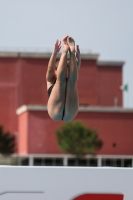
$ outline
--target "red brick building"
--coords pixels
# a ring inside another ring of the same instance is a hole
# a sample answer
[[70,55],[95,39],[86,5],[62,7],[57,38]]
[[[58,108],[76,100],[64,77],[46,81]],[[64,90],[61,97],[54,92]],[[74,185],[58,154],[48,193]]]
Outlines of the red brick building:
[[[18,145],[17,143],[18,154],[22,155],[35,154],[62,155],[62,153],[59,149],[56,139],[55,132],[58,127],[65,122],[58,122],[54,121],[48,116],[47,109],[47,103],[48,97],[47,93],[45,76],[50,55],[49,53],[15,53],[11,52],[1,53],[0,54],[0,123],[4,126],[5,130],[8,130],[13,133],[17,133],[17,137]],[[98,54],[81,54],[82,62],[79,76],[78,85],[79,99],[80,105],[78,114],[74,120],[82,120],[84,124],[88,125],[92,128],[96,128],[98,130],[99,136],[104,142],[103,148],[98,153],[98,155],[127,156],[133,156],[133,144],[132,146],[133,138],[133,109],[123,109],[122,92],[117,90],[121,84],[122,86],[122,70],[124,62],[104,61],[98,61]]]

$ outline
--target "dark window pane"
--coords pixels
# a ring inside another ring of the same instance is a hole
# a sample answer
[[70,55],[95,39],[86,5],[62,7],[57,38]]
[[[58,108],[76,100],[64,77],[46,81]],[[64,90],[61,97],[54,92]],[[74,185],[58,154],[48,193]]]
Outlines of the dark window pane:
[[117,159],[112,159],[112,165],[113,167],[117,167]]
[[89,166],[95,166],[93,167],[97,166],[97,159],[90,159],[89,162]]
[[45,159],[43,158],[42,157],[41,161],[42,159],[41,166],[45,166]]
[[63,166],[63,159],[57,158],[38,158],[34,159],[34,166]]
[[50,158],[45,158],[45,166],[54,166],[55,164],[54,159]]
[[35,158],[34,161],[34,166],[41,166],[42,161],[43,160],[39,158]]
[[55,160],[56,166],[63,166],[63,159],[61,158],[56,158]]
[[117,159],[116,164],[117,162],[117,167],[121,167],[121,159]]
[[106,162],[105,166],[112,166],[112,160],[108,159],[105,159],[105,164]]
[[68,166],[75,166],[75,159],[68,159]]
[[102,159],[102,166],[106,166],[106,159]]
[[68,166],[86,166],[86,159],[68,159]]
[[27,158],[21,160],[21,165],[24,166],[28,166],[29,164],[29,159]]
[[80,159],[78,162],[79,165],[77,166],[86,166],[86,159]]
[[113,166],[114,164],[113,160],[111,159],[102,159],[102,166]]
[[132,167],[132,159],[125,159],[124,162],[124,167]]
[[[117,167],[117,159],[102,159],[102,166],[108,166]],[[118,163],[120,164],[119,160]]]
[[113,166],[116,167],[121,167],[121,163],[122,165],[121,160],[122,159],[114,159],[112,160],[113,162]]

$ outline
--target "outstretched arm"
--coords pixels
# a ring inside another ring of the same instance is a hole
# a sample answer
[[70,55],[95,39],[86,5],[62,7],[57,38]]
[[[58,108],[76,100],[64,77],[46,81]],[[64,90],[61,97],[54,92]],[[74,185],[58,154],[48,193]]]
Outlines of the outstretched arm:
[[48,65],[46,76],[46,80],[49,82],[51,82],[55,74],[55,68],[56,56],[57,54],[60,50],[61,46],[61,42],[60,42],[57,40],[55,44],[54,50],[50,58]]

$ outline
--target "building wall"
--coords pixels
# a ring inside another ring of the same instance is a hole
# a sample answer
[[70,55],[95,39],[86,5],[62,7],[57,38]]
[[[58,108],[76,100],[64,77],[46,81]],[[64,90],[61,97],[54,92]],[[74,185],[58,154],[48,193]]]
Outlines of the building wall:
[[[133,113],[122,113],[90,112],[79,112],[74,121],[81,120],[84,124],[89,126],[93,129],[97,129],[100,138],[104,143],[102,149],[97,154],[116,155],[132,155],[133,153],[132,136],[133,138]],[[28,131],[22,129],[23,125],[23,121],[25,122],[23,114],[19,116],[19,121],[22,122],[19,126],[19,131],[20,139],[23,134],[27,133],[28,141],[28,149],[27,153],[51,153],[56,154],[61,153],[58,146],[55,132],[60,126],[64,124],[62,121],[58,122],[51,120],[46,111],[29,111],[28,118],[28,125],[27,127]],[[19,151],[20,154],[24,152]],[[22,150],[23,149],[21,145]]]
[[[21,106],[26,104],[37,104],[46,105],[48,98],[46,87],[46,82],[45,78],[47,67],[48,62],[48,58],[30,58],[15,56],[17,57],[0,57],[0,122],[4,127],[5,130],[8,130],[12,133],[18,132],[18,118],[16,114],[16,109]],[[122,67],[108,66],[100,66],[97,64],[97,60],[87,59],[89,60],[82,59],[82,64],[79,73],[78,86],[79,100],[80,104],[85,105],[92,105],[94,106],[99,105],[106,106],[110,106],[114,105],[114,97],[118,97],[118,105],[122,107],[122,92],[118,92],[116,88],[118,88],[122,83]],[[51,124],[55,126],[59,124],[51,120]],[[52,152],[54,151],[47,146],[46,151]],[[41,146],[40,149],[41,152]]]
[[54,121],[50,118],[49,117],[47,112],[42,112],[44,111],[38,112],[40,111],[37,111],[33,112],[29,112],[29,118],[28,122],[29,126],[28,143],[28,148],[29,146],[28,153],[49,153],[56,153],[56,152],[60,153],[60,151],[56,141],[56,137],[55,133],[56,129],[64,122],[60,122]]
[[99,84],[98,85],[98,105],[106,106],[110,106],[114,105],[114,99],[117,98],[118,102],[118,106],[122,106],[123,102],[122,101],[122,92],[118,89],[122,84],[122,67],[114,66],[115,67],[109,66],[102,66],[98,67],[99,74],[98,79]]
[[116,155],[132,155],[133,153],[132,143],[133,133],[133,122],[132,124],[133,117],[133,113],[103,113],[94,113],[88,112],[90,113],[84,112],[86,113],[81,112],[77,117],[77,119],[81,119],[84,123],[89,125],[92,128],[96,128],[99,134],[99,137],[103,140],[104,144],[103,148],[98,152],[99,154]]
[[20,106],[19,101],[18,89],[19,85],[19,77],[18,73],[19,69],[19,63],[18,59],[14,58],[0,58],[0,124],[3,125],[5,130],[8,130],[14,133],[15,132],[16,132],[18,128],[17,121],[16,109]]
[[16,58],[0,58],[0,124],[2,124],[5,128],[5,130],[8,130],[13,133],[18,131],[18,121],[16,113],[16,109],[22,105],[25,104],[41,104],[46,105],[47,103],[47,98],[46,83],[45,76],[47,67],[48,59],[18,58],[20,57]]
[[40,59],[26,58],[22,58],[24,59],[20,59],[21,66],[20,89],[20,105],[31,104],[37,104],[46,105],[47,103],[47,99],[48,97],[46,89],[46,71],[47,67],[48,59]]
[[78,86],[79,102],[80,104],[85,105],[98,105],[98,72],[98,68],[96,62],[96,60],[82,60],[82,64],[79,73]]

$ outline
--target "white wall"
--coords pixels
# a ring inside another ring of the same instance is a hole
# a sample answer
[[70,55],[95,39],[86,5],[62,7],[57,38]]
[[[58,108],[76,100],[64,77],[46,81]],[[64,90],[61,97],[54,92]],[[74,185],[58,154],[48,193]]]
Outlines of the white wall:
[[[124,200],[133,200],[133,169],[131,168],[125,169],[127,168],[112,168],[104,167],[100,168],[96,167],[91,168],[85,167],[86,168],[78,167],[30,167],[0,166],[0,200],[61,200],[74,200],[78,196],[85,194],[93,193],[95,194],[100,193],[109,194],[124,194]],[[80,200],[88,200],[85,198],[80,198]],[[113,197],[112,200],[116,200]],[[121,198],[118,199],[121,200]]]

